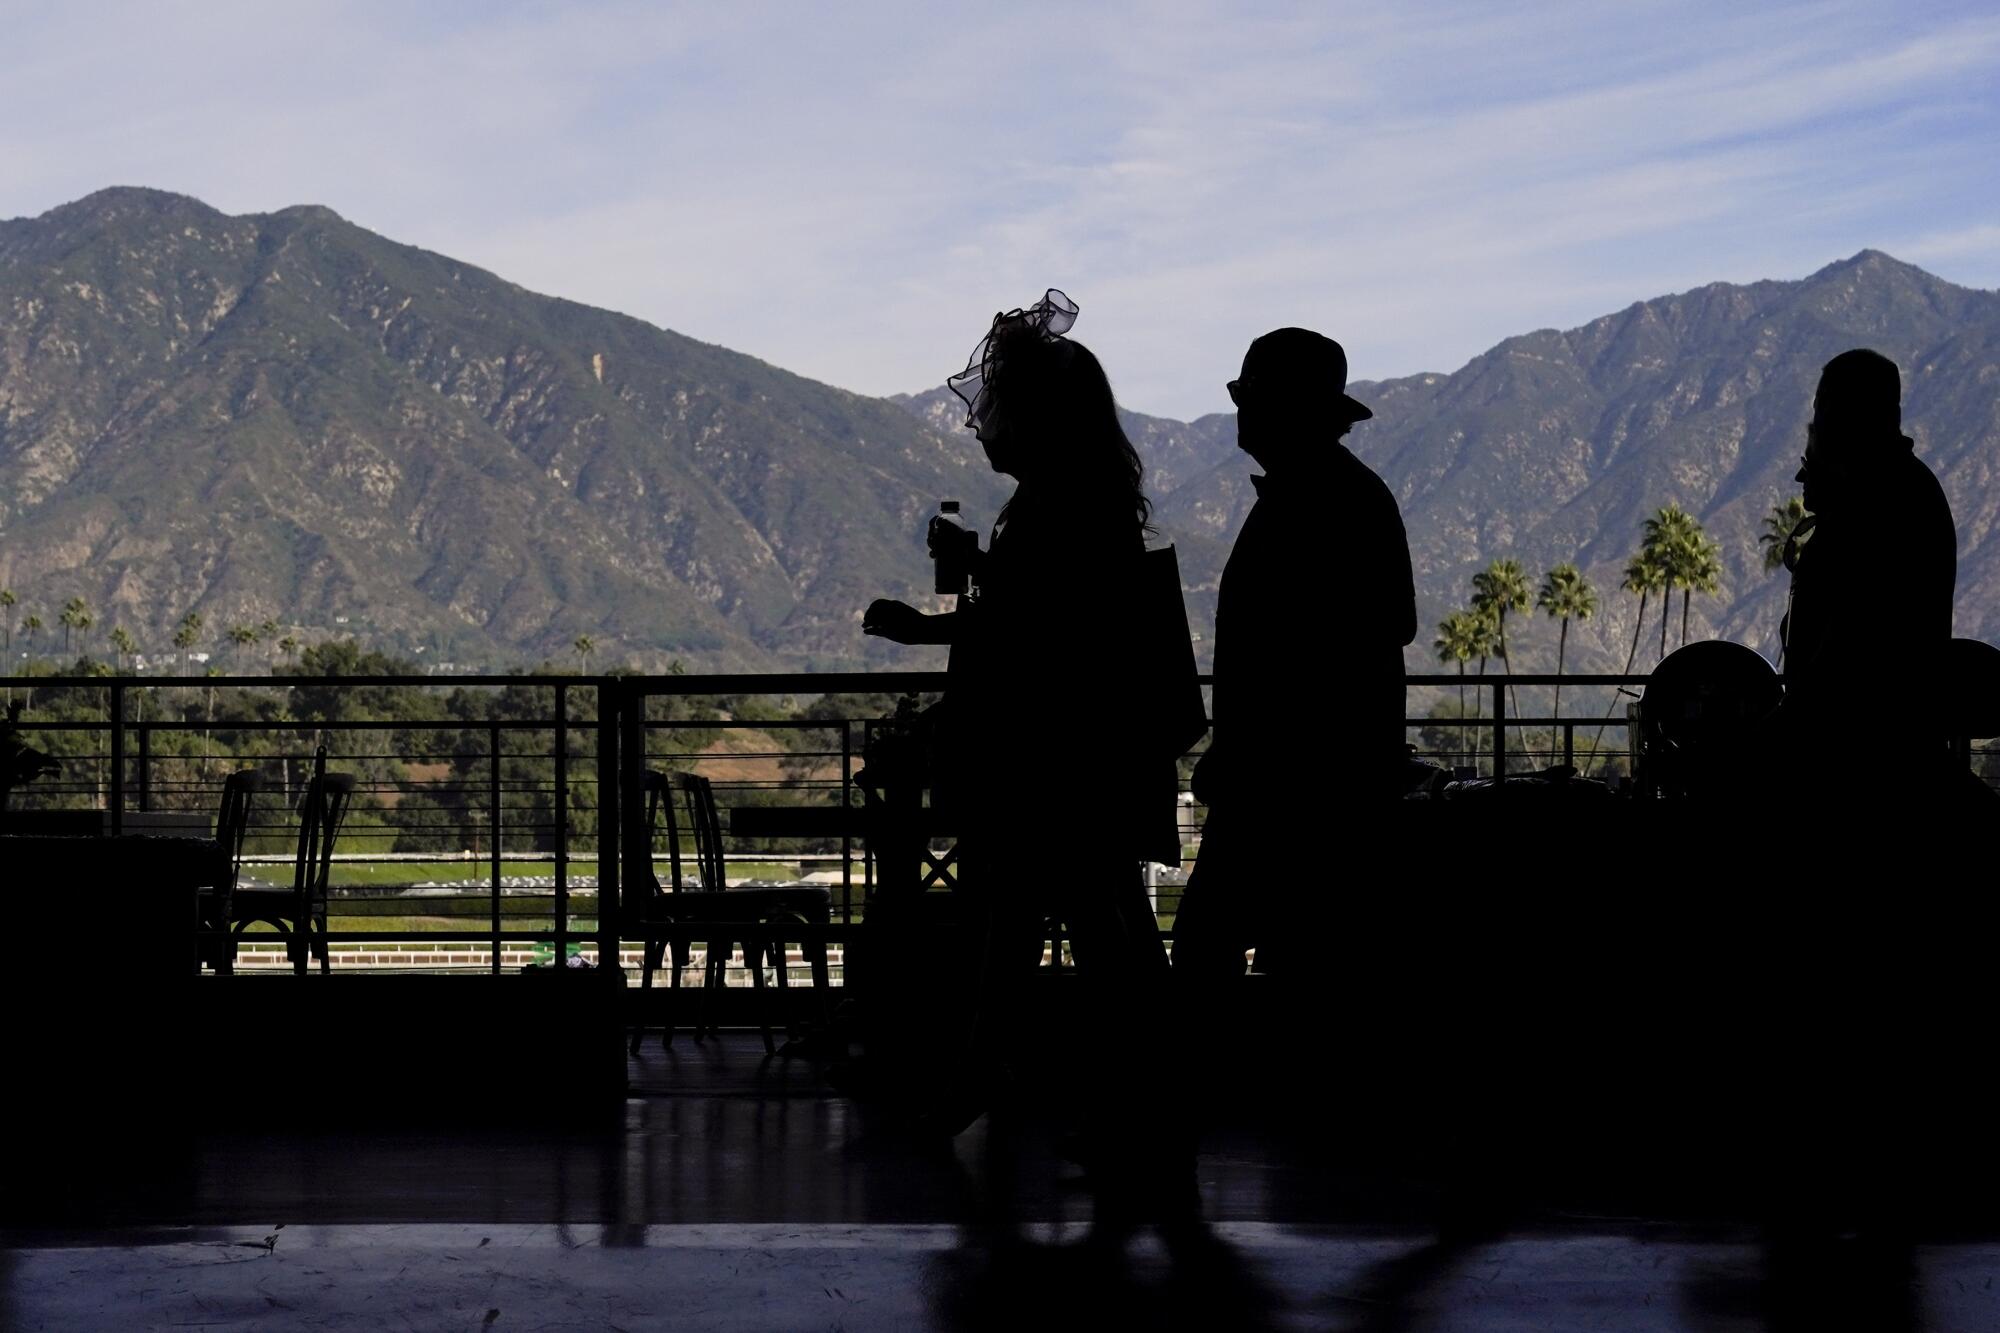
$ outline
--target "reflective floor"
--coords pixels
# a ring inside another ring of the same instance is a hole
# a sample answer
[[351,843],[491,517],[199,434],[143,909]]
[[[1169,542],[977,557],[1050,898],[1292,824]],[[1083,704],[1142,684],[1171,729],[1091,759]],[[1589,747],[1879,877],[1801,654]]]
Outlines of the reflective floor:
[[[1469,1148],[1395,1113],[1359,1113],[1351,1075],[1277,1116],[1226,1098],[1209,1107],[1198,1173],[1202,1223],[1161,1228],[1099,1222],[1088,1181],[1070,1160],[1076,1109],[1054,1093],[1028,1096],[949,1143],[920,1140],[894,1112],[836,1093],[812,1062],[766,1058],[754,1036],[648,1048],[631,1066],[632,1095],[600,1117],[552,1126],[475,1113],[397,1123],[352,1107],[333,1123],[288,1124],[280,1108],[247,1107],[122,1159],[151,1169],[110,1168],[6,1233],[0,1256],[0,1328],[977,1328],[1052,1326],[1392,1329],[2000,1329],[2000,1232],[1962,1205],[1913,1211],[1871,1171],[1816,1172],[1813,1198],[1714,1187],[1742,1173],[1733,1164],[1696,1189],[1682,1166],[1642,1171],[1653,1151],[1557,1160],[1489,1114]],[[503,1083],[491,1093],[496,1113],[520,1090]]]

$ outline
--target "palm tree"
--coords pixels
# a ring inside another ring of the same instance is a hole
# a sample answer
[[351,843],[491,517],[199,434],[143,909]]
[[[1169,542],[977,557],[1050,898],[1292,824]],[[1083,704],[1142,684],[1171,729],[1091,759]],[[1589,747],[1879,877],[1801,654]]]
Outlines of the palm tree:
[[296,655],[300,647],[299,641],[294,636],[287,634],[277,642],[277,647],[280,653],[285,657],[288,663]]
[[137,652],[137,642],[127,629],[118,625],[112,629],[109,636],[118,657],[121,672],[124,668],[125,660]]
[[1507,690],[1516,717],[1521,716],[1518,696],[1511,683],[1511,667],[1505,631],[1505,620],[1509,611],[1527,612],[1533,607],[1530,586],[1519,561],[1495,559],[1487,568],[1473,575],[1472,610],[1487,615],[1494,629],[1496,650],[1509,679]]
[[93,622],[93,618],[88,610],[85,600],[80,597],[73,597],[64,606],[59,616],[59,621],[64,629],[64,640],[63,657],[69,658],[71,643],[71,630],[81,632],[88,629]]
[[[1632,641],[1622,674],[1631,674],[1643,633],[1647,599],[1652,593],[1662,591],[1666,585],[1666,574],[1661,560],[1651,551],[1642,546],[1641,551],[1634,555],[1625,568],[1620,585],[1622,591],[1638,593],[1639,601]],[[1618,691],[1614,690],[1614,694],[1592,743],[1591,756],[1585,767],[1585,776],[1594,764],[1599,744],[1608,721],[1617,707]]]
[[1682,552],[1682,571],[1683,611],[1681,621],[1681,644],[1685,646],[1688,636],[1689,611],[1692,594],[1697,591],[1712,595],[1718,590],[1720,573],[1719,544],[1709,538],[1697,527]]
[[[31,613],[23,619],[20,627],[28,644],[27,652],[31,655],[34,637],[43,627],[43,623],[39,615]],[[26,698],[27,705],[32,708],[33,688],[31,683]]]
[[1589,620],[1597,610],[1597,594],[1574,563],[1564,562],[1547,572],[1538,593],[1538,604],[1547,614],[1560,620],[1559,641],[1553,716],[1560,722],[1561,680],[1566,652],[1567,631],[1572,618],[1581,621]]
[[[172,639],[173,646],[179,650],[182,676],[187,674],[189,652],[198,640],[203,626],[203,618],[198,612],[190,611],[181,620]],[[184,690],[182,701],[182,718],[185,722],[189,702]]]
[[227,633],[229,638],[236,649],[239,660],[243,650],[256,644],[259,640],[259,632],[257,628],[246,624],[238,624],[230,627]]
[[1483,644],[1483,622],[1475,613],[1456,611],[1449,614],[1438,626],[1438,636],[1433,645],[1441,663],[1455,664],[1459,678],[1458,695],[1461,724],[1461,744],[1463,737],[1463,723],[1465,696],[1464,679],[1466,662],[1479,654]]
[[203,626],[203,618],[198,612],[190,611],[181,621],[172,639],[173,645],[180,651],[182,674],[186,673],[188,653],[198,640]]
[[1799,526],[1809,515],[1801,496],[1793,496],[1778,505],[1774,505],[1763,521],[1766,531],[1758,539],[1764,547],[1763,568],[1767,571],[1774,571],[1783,565],[1787,546]]
[[591,655],[596,651],[594,641],[590,635],[586,634],[577,637],[574,641],[572,647],[579,659],[580,667],[580,674],[588,674],[588,661]]
[[1660,650],[1662,660],[1667,651],[1672,591],[1692,570],[1695,552],[1705,538],[1697,520],[1677,504],[1668,504],[1643,521],[1642,530],[1642,551],[1651,556],[1660,567],[1664,576]]
[[[1477,675],[1483,679],[1487,663],[1495,648],[1497,628],[1494,618],[1486,610],[1474,608],[1462,613],[1466,616],[1465,626],[1469,641],[1469,651],[1477,661]],[[1473,759],[1475,771],[1483,751],[1484,730],[1475,727]],[[1476,690],[1474,697],[1474,720],[1483,719],[1483,690]]]

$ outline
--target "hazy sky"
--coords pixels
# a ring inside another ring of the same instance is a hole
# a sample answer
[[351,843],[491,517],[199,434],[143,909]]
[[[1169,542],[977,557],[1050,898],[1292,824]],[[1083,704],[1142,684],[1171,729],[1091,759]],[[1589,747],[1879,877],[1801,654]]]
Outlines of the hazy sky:
[[1082,305],[1076,336],[1098,350],[1128,406],[1183,417],[1228,408],[1223,389],[1249,337],[1283,323],[1315,326],[1347,344],[1357,378],[1450,369],[1509,333],[1578,323],[1646,297],[1719,279],[1791,278],[1873,245],[1969,286],[2000,287],[2000,12],[1984,4],[1463,4],[1140,5],[624,4],[0,3],[0,218],[34,214],[112,183],[190,192],[231,213],[319,202],[374,230],[491,268],[529,287],[620,310],[864,393],[923,389],[959,367],[992,312],[1061,285]]

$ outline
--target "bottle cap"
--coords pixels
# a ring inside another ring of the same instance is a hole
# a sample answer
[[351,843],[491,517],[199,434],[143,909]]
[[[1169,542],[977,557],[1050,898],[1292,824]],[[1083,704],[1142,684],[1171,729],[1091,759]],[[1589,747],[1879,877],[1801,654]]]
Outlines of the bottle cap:
[[940,502],[940,511],[946,513],[955,513],[959,512],[960,506],[960,501],[953,499],[947,499]]

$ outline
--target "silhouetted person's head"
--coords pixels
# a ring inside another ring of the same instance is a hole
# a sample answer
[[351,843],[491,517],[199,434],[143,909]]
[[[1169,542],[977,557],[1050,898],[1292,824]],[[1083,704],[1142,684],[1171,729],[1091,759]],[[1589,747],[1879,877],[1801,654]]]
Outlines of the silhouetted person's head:
[[1808,428],[1806,453],[1796,479],[1803,484],[1805,507],[1818,514],[1842,507],[1851,496],[1863,494],[1868,473],[1907,451],[1910,445],[1901,433],[1899,372],[1894,362],[1870,349],[1854,349],[1835,357],[1824,367],[1814,399],[1813,416]]
[[1227,385],[1236,405],[1239,446],[1267,471],[1282,470],[1290,459],[1337,441],[1356,422],[1373,416],[1369,408],[1346,394],[1347,360],[1340,343],[1302,328],[1282,328],[1257,338],[1248,349],[1238,378]]
[[1100,362],[1087,347],[1066,337],[1048,337],[1027,321],[1006,321],[995,326],[991,368],[971,415],[971,423],[994,469],[1031,485],[1041,494],[1127,505],[1143,523],[1150,510],[1141,490],[1142,463],[1119,422],[1112,390]]

